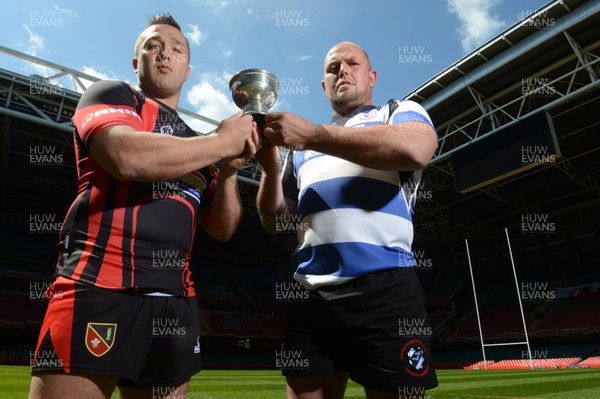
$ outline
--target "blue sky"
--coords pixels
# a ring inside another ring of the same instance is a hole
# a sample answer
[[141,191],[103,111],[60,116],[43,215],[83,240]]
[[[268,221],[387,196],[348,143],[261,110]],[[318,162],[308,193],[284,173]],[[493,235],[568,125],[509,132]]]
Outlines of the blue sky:
[[[130,64],[135,40],[144,27],[148,16],[157,12],[170,12],[179,22],[190,43],[192,72],[184,87],[180,107],[220,120],[236,112],[228,88],[229,79],[239,70],[250,68],[266,69],[276,74],[282,83],[275,110],[294,112],[315,123],[329,123],[331,112],[320,85],[324,55],[333,44],[346,40],[360,44],[368,53],[379,77],[374,92],[374,102],[380,104],[391,98],[401,98],[461,58],[531,13],[547,4],[548,0],[384,0],[370,2],[353,0],[229,0],[113,1],[93,2],[68,0],[46,1],[6,1],[2,7],[4,17],[0,29],[0,45],[99,77],[137,82]],[[46,72],[0,52],[0,67],[25,75]],[[192,125],[200,131],[206,131],[206,126]]]

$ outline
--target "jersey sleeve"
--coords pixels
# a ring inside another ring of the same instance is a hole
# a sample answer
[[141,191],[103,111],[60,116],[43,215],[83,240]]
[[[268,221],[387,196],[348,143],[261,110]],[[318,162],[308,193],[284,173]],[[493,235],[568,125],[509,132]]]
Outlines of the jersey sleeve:
[[127,84],[123,82],[113,81],[99,81],[91,85],[84,93],[80,99],[73,118],[73,123],[80,138],[85,144],[99,132],[106,127],[114,125],[127,125],[139,130],[143,130],[143,122],[137,111],[138,106],[136,97],[131,87]]
[[389,119],[391,124],[400,124],[404,122],[422,122],[427,124],[434,128],[433,124],[426,110],[419,104],[413,101],[409,100],[405,100],[403,101],[397,101],[395,102],[397,105],[393,111]]
[[[390,108],[391,114],[388,119],[388,123],[397,125],[406,122],[421,122],[427,124],[434,130],[435,134],[439,137],[431,120],[426,110],[419,104],[410,100],[391,100],[387,103]],[[401,183],[401,187],[408,202],[409,208],[413,212],[416,199],[416,195],[420,182],[422,174],[422,169],[415,171],[398,171]]]

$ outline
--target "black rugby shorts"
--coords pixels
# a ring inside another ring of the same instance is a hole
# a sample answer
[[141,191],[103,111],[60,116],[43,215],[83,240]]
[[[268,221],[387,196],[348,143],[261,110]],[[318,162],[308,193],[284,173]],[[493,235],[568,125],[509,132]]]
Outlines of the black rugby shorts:
[[47,372],[73,374],[115,376],[119,378],[117,385],[132,388],[147,388],[179,385],[201,370],[200,359],[199,314],[196,297],[187,298],[170,296],[158,296],[132,295],[103,289],[59,277],[48,291],[50,300],[41,330],[35,354],[31,359],[32,374]]
[[309,291],[298,300],[288,303],[285,325],[284,341],[282,349],[276,353],[276,364],[284,376],[308,376],[344,372],[349,373],[349,378],[361,385],[378,391],[402,394],[437,387],[437,380],[431,354],[430,341],[432,330],[428,325],[420,283],[414,268],[399,268],[363,276],[344,284]]

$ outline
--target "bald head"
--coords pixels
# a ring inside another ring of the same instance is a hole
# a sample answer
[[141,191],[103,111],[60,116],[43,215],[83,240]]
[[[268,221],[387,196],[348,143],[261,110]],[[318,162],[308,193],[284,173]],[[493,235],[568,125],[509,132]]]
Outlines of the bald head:
[[330,53],[338,51],[338,47],[347,48],[354,48],[361,51],[365,58],[367,62],[369,70],[372,70],[372,66],[370,60],[370,59],[367,53],[363,48],[352,42],[348,41],[345,41],[338,43],[331,47],[326,56],[324,62],[327,62],[327,59],[330,54]]
[[372,70],[370,61],[366,52],[359,46],[351,42],[344,41],[337,44],[332,47],[327,54],[324,63],[324,77],[322,82],[322,86],[335,113],[345,116],[357,107],[363,105],[372,105],[372,89],[375,84],[376,78],[376,71]]

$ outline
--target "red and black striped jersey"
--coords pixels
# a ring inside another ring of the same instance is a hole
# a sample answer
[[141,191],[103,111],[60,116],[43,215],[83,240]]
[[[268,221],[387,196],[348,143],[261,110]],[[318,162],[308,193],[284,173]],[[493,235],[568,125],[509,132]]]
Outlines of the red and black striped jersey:
[[75,128],[74,136],[78,178],[78,195],[69,209],[62,227],[59,242],[59,257],[56,274],[61,276],[107,289],[137,292],[162,292],[180,296],[195,296],[189,268],[189,262],[200,204],[206,205],[216,188],[217,171],[213,165],[169,181],[157,182],[124,181],[116,179],[98,164],[89,150],[90,141],[105,128],[114,125],[128,125],[138,130],[183,137],[189,137],[197,135],[179,116],[175,110],[145,95],[126,83],[115,81],[101,81],[90,86],[80,99],[73,120]]

